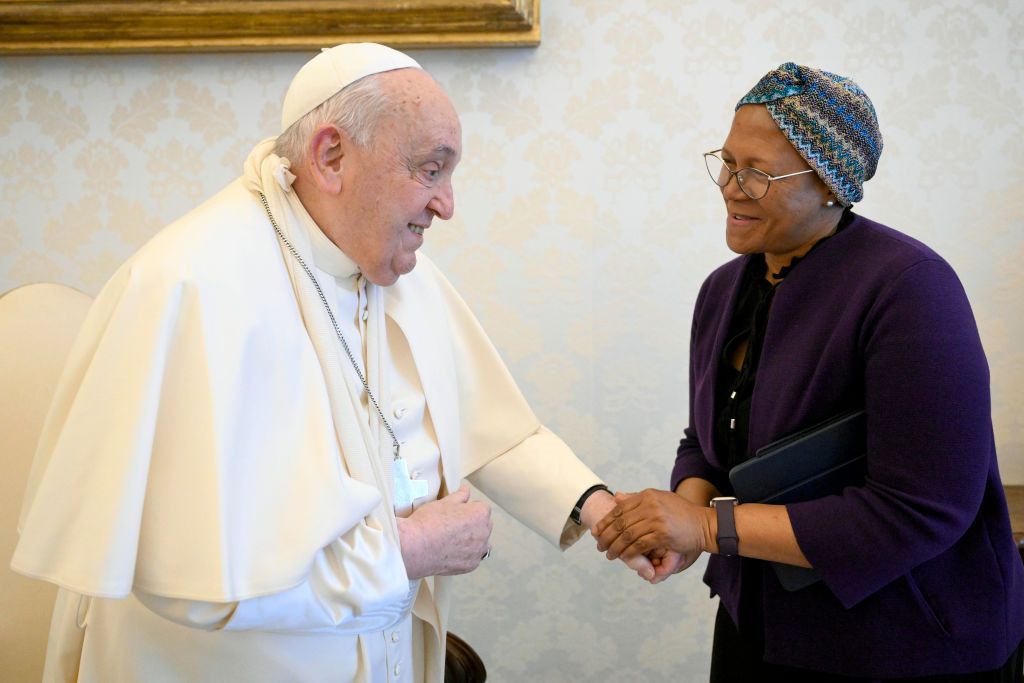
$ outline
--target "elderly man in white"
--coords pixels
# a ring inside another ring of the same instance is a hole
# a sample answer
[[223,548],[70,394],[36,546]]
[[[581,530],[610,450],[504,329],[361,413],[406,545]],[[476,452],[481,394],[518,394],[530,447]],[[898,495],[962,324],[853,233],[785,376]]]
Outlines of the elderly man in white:
[[[441,681],[451,575],[472,571],[489,554],[490,512],[485,502],[470,502],[464,476],[544,538],[564,549],[615,505],[597,477],[533,415],[475,318],[435,266],[417,252],[434,218],[448,219],[454,211],[452,175],[461,155],[461,128],[452,104],[412,58],[381,45],[361,44],[326,49],[298,72],[284,100],[281,136],[261,142],[248,157],[243,177],[162,231],[122,266],[98,296],[70,356],[46,423],[27,493],[13,569],[60,585],[45,668],[47,681]],[[642,557],[631,566],[652,581],[660,570]]]

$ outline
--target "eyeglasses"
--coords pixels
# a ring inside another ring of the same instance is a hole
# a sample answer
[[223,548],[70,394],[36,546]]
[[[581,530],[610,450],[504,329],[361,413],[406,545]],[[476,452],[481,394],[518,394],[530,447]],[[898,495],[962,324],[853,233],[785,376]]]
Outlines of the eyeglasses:
[[723,150],[719,149],[708,152],[703,155],[708,172],[711,178],[719,187],[723,188],[727,186],[732,176],[736,176],[738,185],[745,195],[754,200],[759,200],[766,195],[773,181],[814,172],[814,169],[808,169],[794,173],[776,176],[772,176],[756,168],[748,167],[732,171],[718,154]]

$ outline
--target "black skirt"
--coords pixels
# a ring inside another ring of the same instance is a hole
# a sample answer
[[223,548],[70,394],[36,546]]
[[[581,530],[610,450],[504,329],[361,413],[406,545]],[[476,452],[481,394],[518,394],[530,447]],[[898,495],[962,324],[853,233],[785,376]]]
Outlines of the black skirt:
[[767,663],[763,662],[763,643],[759,633],[755,638],[742,636],[725,608],[720,603],[715,624],[710,679],[710,683],[1022,683],[1024,676],[1024,643],[1018,646],[1003,666],[993,670],[973,673],[892,679],[873,679],[844,676]]

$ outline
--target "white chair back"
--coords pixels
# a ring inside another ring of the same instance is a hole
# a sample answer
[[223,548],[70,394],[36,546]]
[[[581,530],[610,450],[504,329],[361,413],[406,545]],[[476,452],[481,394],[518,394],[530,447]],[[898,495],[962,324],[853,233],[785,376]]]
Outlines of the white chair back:
[[66,286],[48,283],[23,286],[0,295],[0,659],[3,663],[0,678],[11,683],[41,680],[50,621],[56,590],[51,584],[26,578],[11,571],[9,565],[17,540],[17,525],[22,501],[40,432],[65,360],[91,302],[89,296]]

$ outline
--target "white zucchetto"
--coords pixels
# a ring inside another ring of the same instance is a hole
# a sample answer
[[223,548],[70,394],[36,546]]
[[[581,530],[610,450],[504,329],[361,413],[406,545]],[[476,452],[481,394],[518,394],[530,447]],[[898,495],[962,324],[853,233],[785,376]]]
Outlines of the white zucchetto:
[[285,131],[294,123],[348,85],[368,75],[406,68],[421,68],[417,62],[403,53],[383,45],[372,43],[355,43],[326,48],[302,67],[293,79],[285,96],[282,109],[281,132]]

